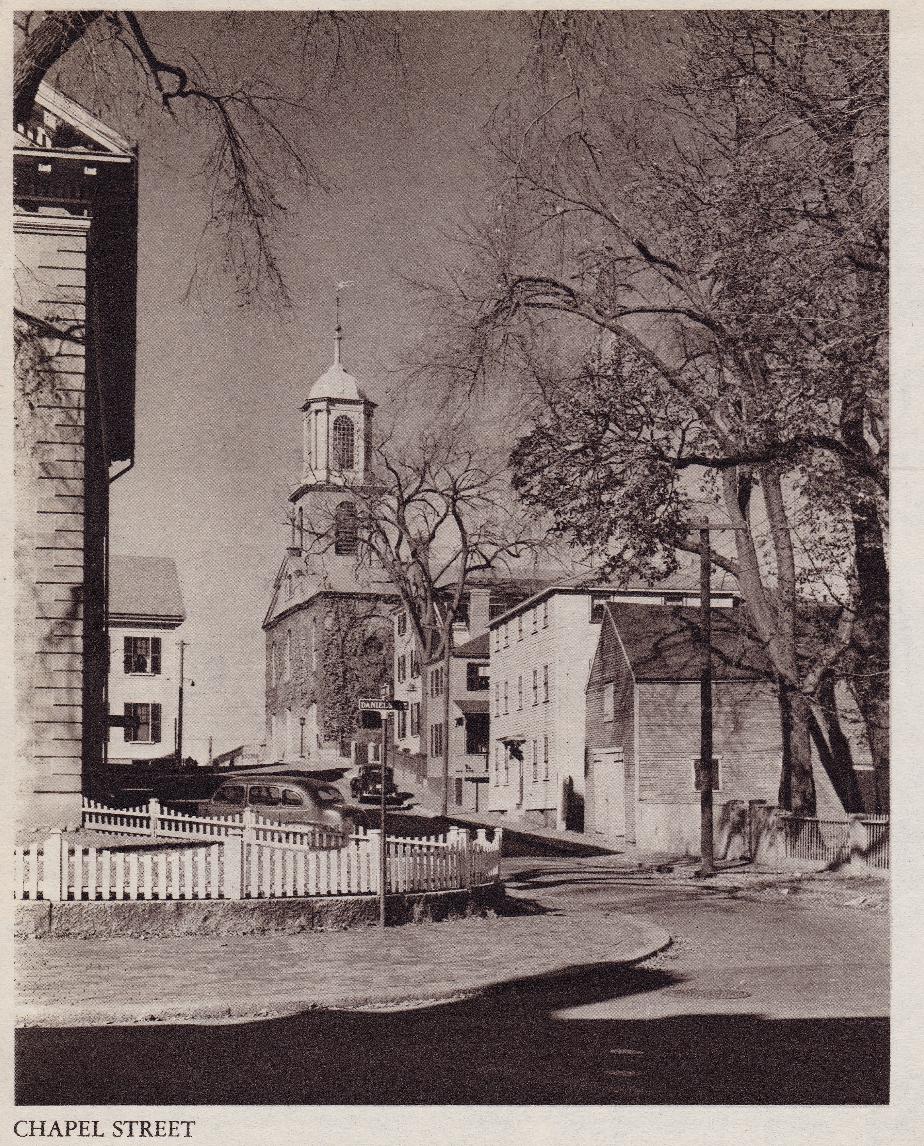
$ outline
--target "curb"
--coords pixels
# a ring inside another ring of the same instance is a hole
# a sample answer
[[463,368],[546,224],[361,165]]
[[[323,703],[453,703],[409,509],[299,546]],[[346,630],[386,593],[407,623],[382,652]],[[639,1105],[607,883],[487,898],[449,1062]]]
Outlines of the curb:
[[17,1007],[16,1026],[20,1028],[131,1025],[161,1023],[222,1023],[280,1018],[311,1011],[403,1010],[461,1001],[504,988],[505,984],[525,977],[534,978],[550,977],[576,967],[628,967],[653,956],[670,946],[672,939],[668,931],[658,925],[633,917],[633,923],[647,935],[632,952],[609,960],[592,959],[582,963],[580,957],[534,966],[521,964],[507,972],[469,979],[442,990],[410,993],[385,990],[364,994],[357,993],[321,998],[301,994],[267,999],[254,998],[229,1004],[203,999],[192,1000],[184,1005],[175,1000],[96,1007],[57,1005],[21,1005]]

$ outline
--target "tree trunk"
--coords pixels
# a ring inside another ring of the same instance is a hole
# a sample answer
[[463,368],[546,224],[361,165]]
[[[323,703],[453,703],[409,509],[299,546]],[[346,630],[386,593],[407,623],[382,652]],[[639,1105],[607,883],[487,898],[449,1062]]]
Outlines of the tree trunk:
[[853,758],[850,744],[842,729],[837,708],[834,678],[829,674],[822,682],[818,696],[824,728],[814,712],[810,712],[810,731],[822,764],[838,797],[847,813],[864,811],[863,800],[853,767]]
[[67,52],[103,14],[100,10],[54,11],[47,13],[16,53],[14,69],[14,125],[27,123],[40,84],[51,67],[63,57]]
[[806,698],[785,684],[780,685],[780,707],[783,742],[783,763],[779,793],[780,806],[796,815],[805,816],[814,816],[816,811],[816,795],[812,769],[811,738],[810,728],[812,715]]
[[[889,576],[878,493],[853,481],[848,485],[855,549],[854,560],[857,583],[857,613],[853,631],[853,648],[851,682],[865,726],[874,769],[877,813],[889,810]],[[841,431],[845,443],[862,457],[870,454],[864,431],[866,392],[862,379],[855,379],[847,392],[841,411]]]

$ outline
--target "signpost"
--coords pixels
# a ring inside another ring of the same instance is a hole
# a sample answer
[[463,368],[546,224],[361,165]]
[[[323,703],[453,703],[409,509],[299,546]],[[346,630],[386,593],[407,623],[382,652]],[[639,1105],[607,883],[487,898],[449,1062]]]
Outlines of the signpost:
[[358,704],[360,712],[377,712],[380,716],[381,737],[380,758],[380,821],[379,924],[381,928],[385,927],[387,870],[386,801],[386,781],[387,747],[390,729],[389,722],[394,711],[405,706],[400,702],[395,702],[390,695],[380,698],[360,698]]

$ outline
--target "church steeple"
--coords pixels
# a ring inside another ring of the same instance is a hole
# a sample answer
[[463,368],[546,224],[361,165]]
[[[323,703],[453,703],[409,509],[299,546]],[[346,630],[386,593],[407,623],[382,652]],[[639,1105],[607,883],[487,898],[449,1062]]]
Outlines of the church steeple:
[[365,479],[367,464],[367,453],[371,418],[375,407],[360,387],[356,378],[345,370],[342,361],[342,332],[339,292],[336,298],[336,324],[334,332],[334,351],[332,364],[314,383],[303,406],[303,469],[299,488],[292,500],[311,487],[338,485],[356,485]]
[[334,366],[341,365],[341,354],[342,330],[340,316],[340,296],[338,292],[335,299],[336,315],[335,337],[334,358]]

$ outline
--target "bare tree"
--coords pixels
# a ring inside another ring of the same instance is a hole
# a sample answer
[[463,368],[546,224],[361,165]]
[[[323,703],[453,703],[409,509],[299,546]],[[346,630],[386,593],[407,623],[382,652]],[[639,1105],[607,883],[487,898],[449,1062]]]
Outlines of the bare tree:
[[[477,258],[447,302],[449,341],[438,363],[477,391],[496,362],[516,361],[547,399],[555,388],[544,340],[562,339],[569,354],[557,378],[567,384],[516,456],[519,490],[579,538],[614,543],[609,568],[640,569],[688,548],[689,497],[716,499],[735,526],[735,555],[715,559],[738,578],[753,628],[766,647],[780,683],[789,749],[780,792],[784,805],[809,814],[815,809],[810,740],[814,738],[848,807],[857,800],[852,770],[838,727],[831,678],[845,679],[860,700],[884,804],[887,779],[887,580],[883,536],[887,500],[886,352],[886,24],[879,13],[692,13],[636,23],[602,13],[537,15],[536,55],[528,83],[495,116],[488,133],[500,177],[493,217],[470,238]],[[803,598],[834,585],[838,604],[822,637],[806,629]]]
[[[375,444],[368,462],[368,475],[362,483],[345,483],[344,490],[356,513],[347,526],[353,532],[359,566],[382,573],[405,609],[423,664],[441,660],[444,666],[442,771],[442,813],[447,811],[449,776],[449,694],[453,631],[473,575],[509,568],[510,563],[537,549],[537,539],[516,506],[505,465],[492,462],[470,445],[463,425],[453,424],[438,431],[422,433],[411,443],[399,443],[393,439]],[[334,507],[304,526],[308,549],[323,553],[334,547],[345,523]]]
[[[280,263],[281,236],[290,197],[328,189],[328,179],[315,158],[319,133],[319,92],[327,95],[339,81],[347,60],[373,52],[398,61],[400,36],[395,18],[345,12],[241,13],[202,13],[196,18],[207,39],[204,49],[170,32],[171,14],[92,10],[68,10],[18,16],[14,85],[14,124],[27,124],[41,83],[48,75],[92,93],[94,103],[141,123],[153,113],[162,113],[207,152],[200,172],[207,214],[192,288],[198,291],[216,267],[232,282],[239,301],[286,308],[291,302]],[[264,50],[242,63],[238,44],[242,31],[258,20],[265,22]]]

